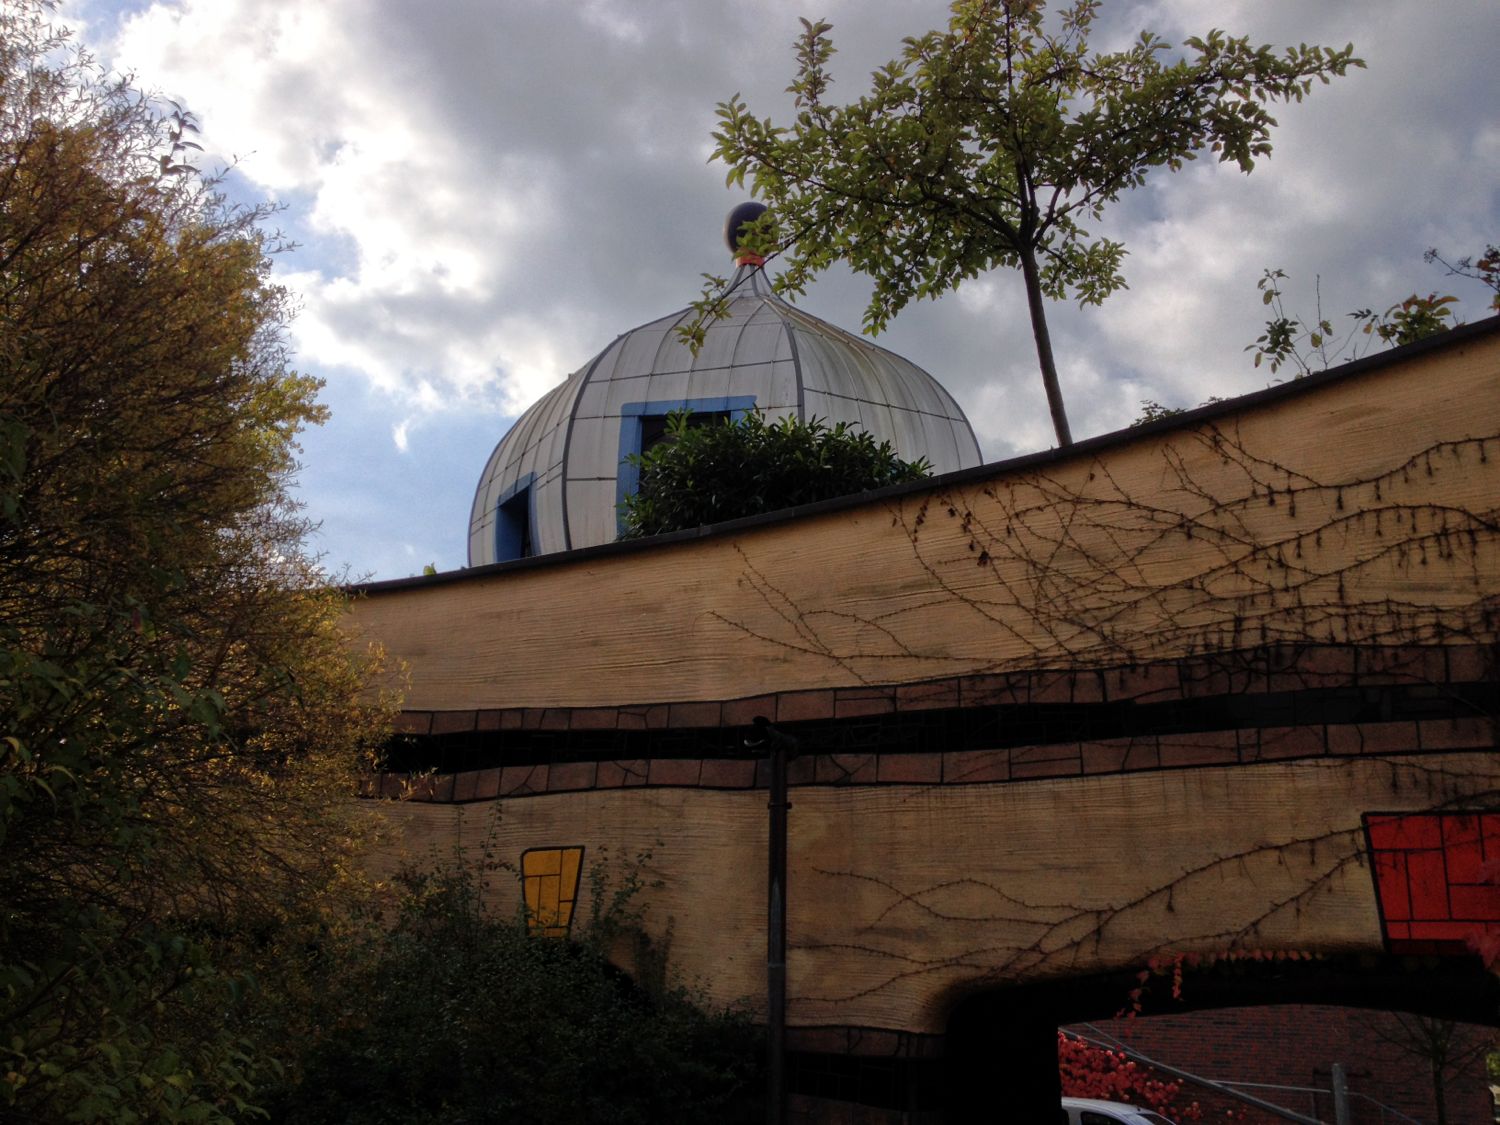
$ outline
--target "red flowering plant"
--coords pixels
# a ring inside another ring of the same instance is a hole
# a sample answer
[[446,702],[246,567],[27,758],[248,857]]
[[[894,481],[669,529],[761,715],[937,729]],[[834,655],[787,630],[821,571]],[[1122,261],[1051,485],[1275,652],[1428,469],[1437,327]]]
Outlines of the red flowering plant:
[[[1124,1052],[1096,1045],[1059,1030],[1058,1037],[1058,1055],[1063,1096],[1091,1098],[1127,1103],[1150,1109],[1178,1122],[1201,1121],[1206,1115],[1198,1100],[1182,1100],[1183,1082],[1159,1077],[1149,1067],[1129,1059]],[[1243,1111],[1227,1110],[1226,1120],[1243,1120]]]
[[[1493,973],[1500,974],[1500,926],[1489,924],[1480,927],[1466,939],[1466,944],[1470,950],[1480,957],[1487,969]],[[1490,858],[1480,867],[1481,884],[1489,887],[1500,885],[1500,858]],[[1494,254],[1491,247],[1491,260],[1500,261]]]

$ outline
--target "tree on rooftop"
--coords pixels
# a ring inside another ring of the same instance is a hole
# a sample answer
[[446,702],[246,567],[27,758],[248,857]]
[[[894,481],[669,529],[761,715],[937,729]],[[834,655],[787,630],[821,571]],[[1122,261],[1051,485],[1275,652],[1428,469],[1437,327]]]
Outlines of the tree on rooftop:
[[[789,127],[755,116],[737,95],[719,106],[715,156],[729,165],[729,182],[751,185],[775,215],[760,220],[748,243],[753,249],[786,251],[779,287],[800,294],[812,277],[840,260],[871,277],[875,286],[864,317],[866,331],[877,332],[913,298],[935,297],[984,272],[1003,267],[1022,270],[1038,358],[1059,445],[1072,442],[1047,327],[1045,302],[1075,295],[1082,305],[1097,304],[1126,284],[1120,270],[1125,247],[1084,227],[1101,219],[1107,206],[1158,168],[1175,171],[1205,150],[1247,172],[1270,151],[1271,104],[1301,100],[1313,86],[1363,63],[1351,51],[1303,45],[1280,52],[1216,30],[1186,40],[1181,53],[1149,30],[1122,52],[1089,52],[1088,41],[1100,0],[1075,0],[1048,22],[1044,0],[954,0],[949,28],[906,39],[902,55],[873,73],[871,92],[846,106],[829,105],[831,24],[806,20],[797,44],[796,117]],[[706,316],[715,308],[712,289],[698,307]]]

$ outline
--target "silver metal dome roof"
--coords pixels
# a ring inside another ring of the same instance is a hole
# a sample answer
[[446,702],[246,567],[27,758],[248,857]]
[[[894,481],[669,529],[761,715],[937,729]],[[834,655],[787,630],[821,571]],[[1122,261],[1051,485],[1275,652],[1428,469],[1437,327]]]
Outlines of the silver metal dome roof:
[[624,459],[640,449],[667,412],[684,409],[733,417],[758,407],[770,421],[785,415],[859,424],[879,440],[889,440],[903,459],[928,458],[937,474],[975,465],[982,459],[971,427],[955,401],[932,377],[907,360],[807,314],[776,296],[759,265],[741,265],[731,284],[725,316],[707,326],[703,345],[695,357],[673,331],[696,315],[689,308],[629,331],[523,413],[493,452],[479,480],[471,515],[469,562],[471,566],[614,541],[619,531],[619,505],[636,484],[636,471]]

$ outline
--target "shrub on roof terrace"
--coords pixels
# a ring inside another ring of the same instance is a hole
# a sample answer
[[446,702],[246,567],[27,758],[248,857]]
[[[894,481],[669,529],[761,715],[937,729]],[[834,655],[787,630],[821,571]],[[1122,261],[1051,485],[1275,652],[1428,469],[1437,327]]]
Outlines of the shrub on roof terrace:
[[924,478],[933,471],[926,459],[903,461],[888,441],[877,441],[872,434],[841,421],[831,426],[816,418],[804,422],[790,415],[770,423],[759,411],[706,426],[691,426],[688,411],[670,416],[665,440],[628,460],[639,469],[639,488],[624,501],[622,538],[636,538],[745,517]]

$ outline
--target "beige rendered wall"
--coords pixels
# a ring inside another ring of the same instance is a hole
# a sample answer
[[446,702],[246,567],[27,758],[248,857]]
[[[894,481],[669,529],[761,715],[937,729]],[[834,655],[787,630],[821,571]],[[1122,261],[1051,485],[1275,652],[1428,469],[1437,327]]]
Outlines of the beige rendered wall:
[[1179,430],[888,500],[697,540],[430,585],[372,592],[351,610],[350,633],[378,639],[409,668],[409,709],[608,705],[733,698],[773,691],[907,681],[1000,668],[1106,666],[1272,642],[1430,643],[1491,636],[1484,617],[1500,590],[1500,332]]
[[[408,710],[615,706],[914,681],[994,670],[1110,667],[1274,644],[1494,645],[1500,575],[1500,333],[1490,332],[1205,422],[852,508],[664,546],[371,593],[352,609],[351,634],[380,641],[409,667]],[[791,1023],[941,1031],[948,1005],[967,989],[1139,964],[1153,952],[1263,947],[1331,952],[1382,948],[1372,882],[1361,854],[1361,812],[1494,806],[1500,771],[1494,751],[1413,754],[1388,746],[1384,755],[973,784],[806,787],[793,790],[789,899]],[[378,802],[391,831],[386,862],[491,847],[510,864],[527,848],[585,845],[587,867],[648,851],[663,885],[649,895],[648,927],[683,977],[702,980],[716,999],[757,1004],[763,988],[766,792],[663,788],[558,793],[460,805]],[[497,908],[512,909],[520,893],[502,880],[493,889]]]
[[[850,1025],[940,1033],[950,1003],[969,989],[1140,965],[1154,953],[1256,948],[1336,952],[1381,949],[1380,928],[1360,830],[1361,810],[1421,809],[1492,796],[1500,782],[1495,754],[1324,760],[971,786],[794,789],[789,852],[789,1020],[792,1025]],[[759,1009],[764,990],[766,793],[657,789],[593,791],[462,805],[384,802],[379,806],[391,830],[386,860],[483,852],[514,865],[526,848],[584,844],[586,866],[613,867],[645,850],[653,854],[646,873],[663,881],[647,898],[646,926],[683,979],[702,981],[714,998]],[[516,909],[520,891],[503,872],[491,888],[496,909]]]

